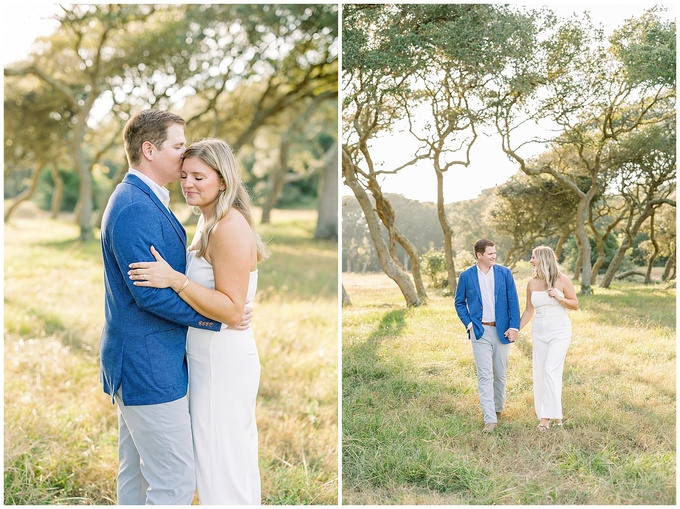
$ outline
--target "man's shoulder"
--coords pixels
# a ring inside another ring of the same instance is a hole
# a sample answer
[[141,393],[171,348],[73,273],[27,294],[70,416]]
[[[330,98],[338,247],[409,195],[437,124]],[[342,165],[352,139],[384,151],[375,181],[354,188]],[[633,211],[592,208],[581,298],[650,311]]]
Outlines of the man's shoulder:
[[507,280],[508,279],[512,279],[514,282],[514,278],[510,269],[504,266],[496,264],[497,265],[494,265],[495,270],[495,274],[499,275],[503,277]]
[[506,274],[511,274],[511,270],[508,268],[504,266],[499,264],[495,264],[494,266],[497,271]]
[[477,266],[474,264],[461,272],[461,276],[465,275],[469,275],[476,271]]

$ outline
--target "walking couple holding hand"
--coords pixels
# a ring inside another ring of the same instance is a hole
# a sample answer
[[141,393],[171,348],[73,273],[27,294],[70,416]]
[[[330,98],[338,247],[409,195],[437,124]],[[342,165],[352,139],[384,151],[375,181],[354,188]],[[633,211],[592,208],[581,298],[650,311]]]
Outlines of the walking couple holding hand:
[[473,245],[477,263],[461,273],[455,295],[456,311],[466,329],[471,344],[477,372],[479,397],[485,424],[483,431],[488,433],[495,430],[505,405],[508,361],[510,345],[516,341],[520,330],[535,316],[532,327],[533,349],[532,356],[534,399],[539,431],[546,431],[553,422],[561,427],[563,417],[561,399],[563,370],[566,354],[571,338],[571,324],[566,310],[578,310],[578,300],[571,280],[559,271],[555,254],[551,248],[542,245],[533,250],[530,262],[535,274],[527,283],[525,311],[520,315],[519,300],[514,280],[509,269],[496,264],[496,246],[490,239],[480,239]]
[[[118,504],[191,504],[197,488],[200,504],[260,504],[260,483],[255,405],[260,375],[260,362],[250,322],[252,303],[257,286],[258,262],[268,256],[263,243],[255,230],[250,199],[242,183],[239,167],[230,148],[223,140],[207,139],[186,146],[183,118],[171,113],[152,109],[140,112],[127,122],[123,135],[130,170],[109,199],[102,221],[101,235],[105,286],[105,323],[100,344],[102,388],[118,406],[119,442]],[[196,233],[187,251],[185,229],[169,209],[169,192],[164,186],[179,179],[187,204],[201,211]]]

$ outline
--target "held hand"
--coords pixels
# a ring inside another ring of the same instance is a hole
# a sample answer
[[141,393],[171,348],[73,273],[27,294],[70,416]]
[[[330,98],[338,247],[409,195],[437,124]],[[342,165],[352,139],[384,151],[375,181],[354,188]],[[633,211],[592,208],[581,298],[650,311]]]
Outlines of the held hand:
[[251,305],[246,305],[244,311],[243,315],[240,322],[236,326],[230,327],[230,329],[237,330],[247,330],[250,326],[252,319],[253,314],[252,309],[253,309]]
[[137,262],[129,265],[131,270],[128,273],[130,279],[134,281],[133,285],[157,288],[163,288],[172,287],[174,282],[176,284],[179,274],[181,277],[180,286],[184,279],[184,275],[176,271],[167,263],[152,245],[150,250],[157,262]]
[[504,334],[507,339],[511,342],[515,342],[517,340],[518,334],[519,334],[517,330],[512,329],[508,329]]

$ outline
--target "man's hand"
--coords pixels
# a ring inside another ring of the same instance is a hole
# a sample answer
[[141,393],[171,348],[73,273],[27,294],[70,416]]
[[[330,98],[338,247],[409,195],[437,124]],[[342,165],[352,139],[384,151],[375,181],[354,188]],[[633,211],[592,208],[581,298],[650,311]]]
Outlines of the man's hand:
[[253,309],[251,305],[247,305],[244,310],[241,320],[237,325],[229,328],[236,330],[247,330],[250,326],[252,320],[253,314]]
[[515,342],[518,336],[519,332],[515,329],[508,329],[504,334],[507,339],[511,342]]

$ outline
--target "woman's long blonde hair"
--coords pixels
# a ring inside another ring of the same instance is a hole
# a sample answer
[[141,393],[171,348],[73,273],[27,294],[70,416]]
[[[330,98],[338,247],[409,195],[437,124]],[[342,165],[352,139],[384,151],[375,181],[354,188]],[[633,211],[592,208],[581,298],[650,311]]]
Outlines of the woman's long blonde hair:
[[560,274],[555,254],[551,247],[545,246],[537,246],[532,252],[536,261],[534,272],[534,277],[543,280],[546,284],[548,288],[554,288]]
[[209,237],[215,226],[227,213],[232,206],[244,216],[251,228],[255,237],[258,263],[267,258],[269,254],[262,240],[255,227],[252,202],[248,193],[242,182],[240,166],[237,161],[230,146],[223,140],[208,138],[191,144],[185,151],[182,157],[182,161],[191,158],[198,158],[216,171],[220,179],[225,185],[225,190],[219,192],[212,217],[209,218],[203,226],[197,246],[197,257],[203,257],[207,249]]

